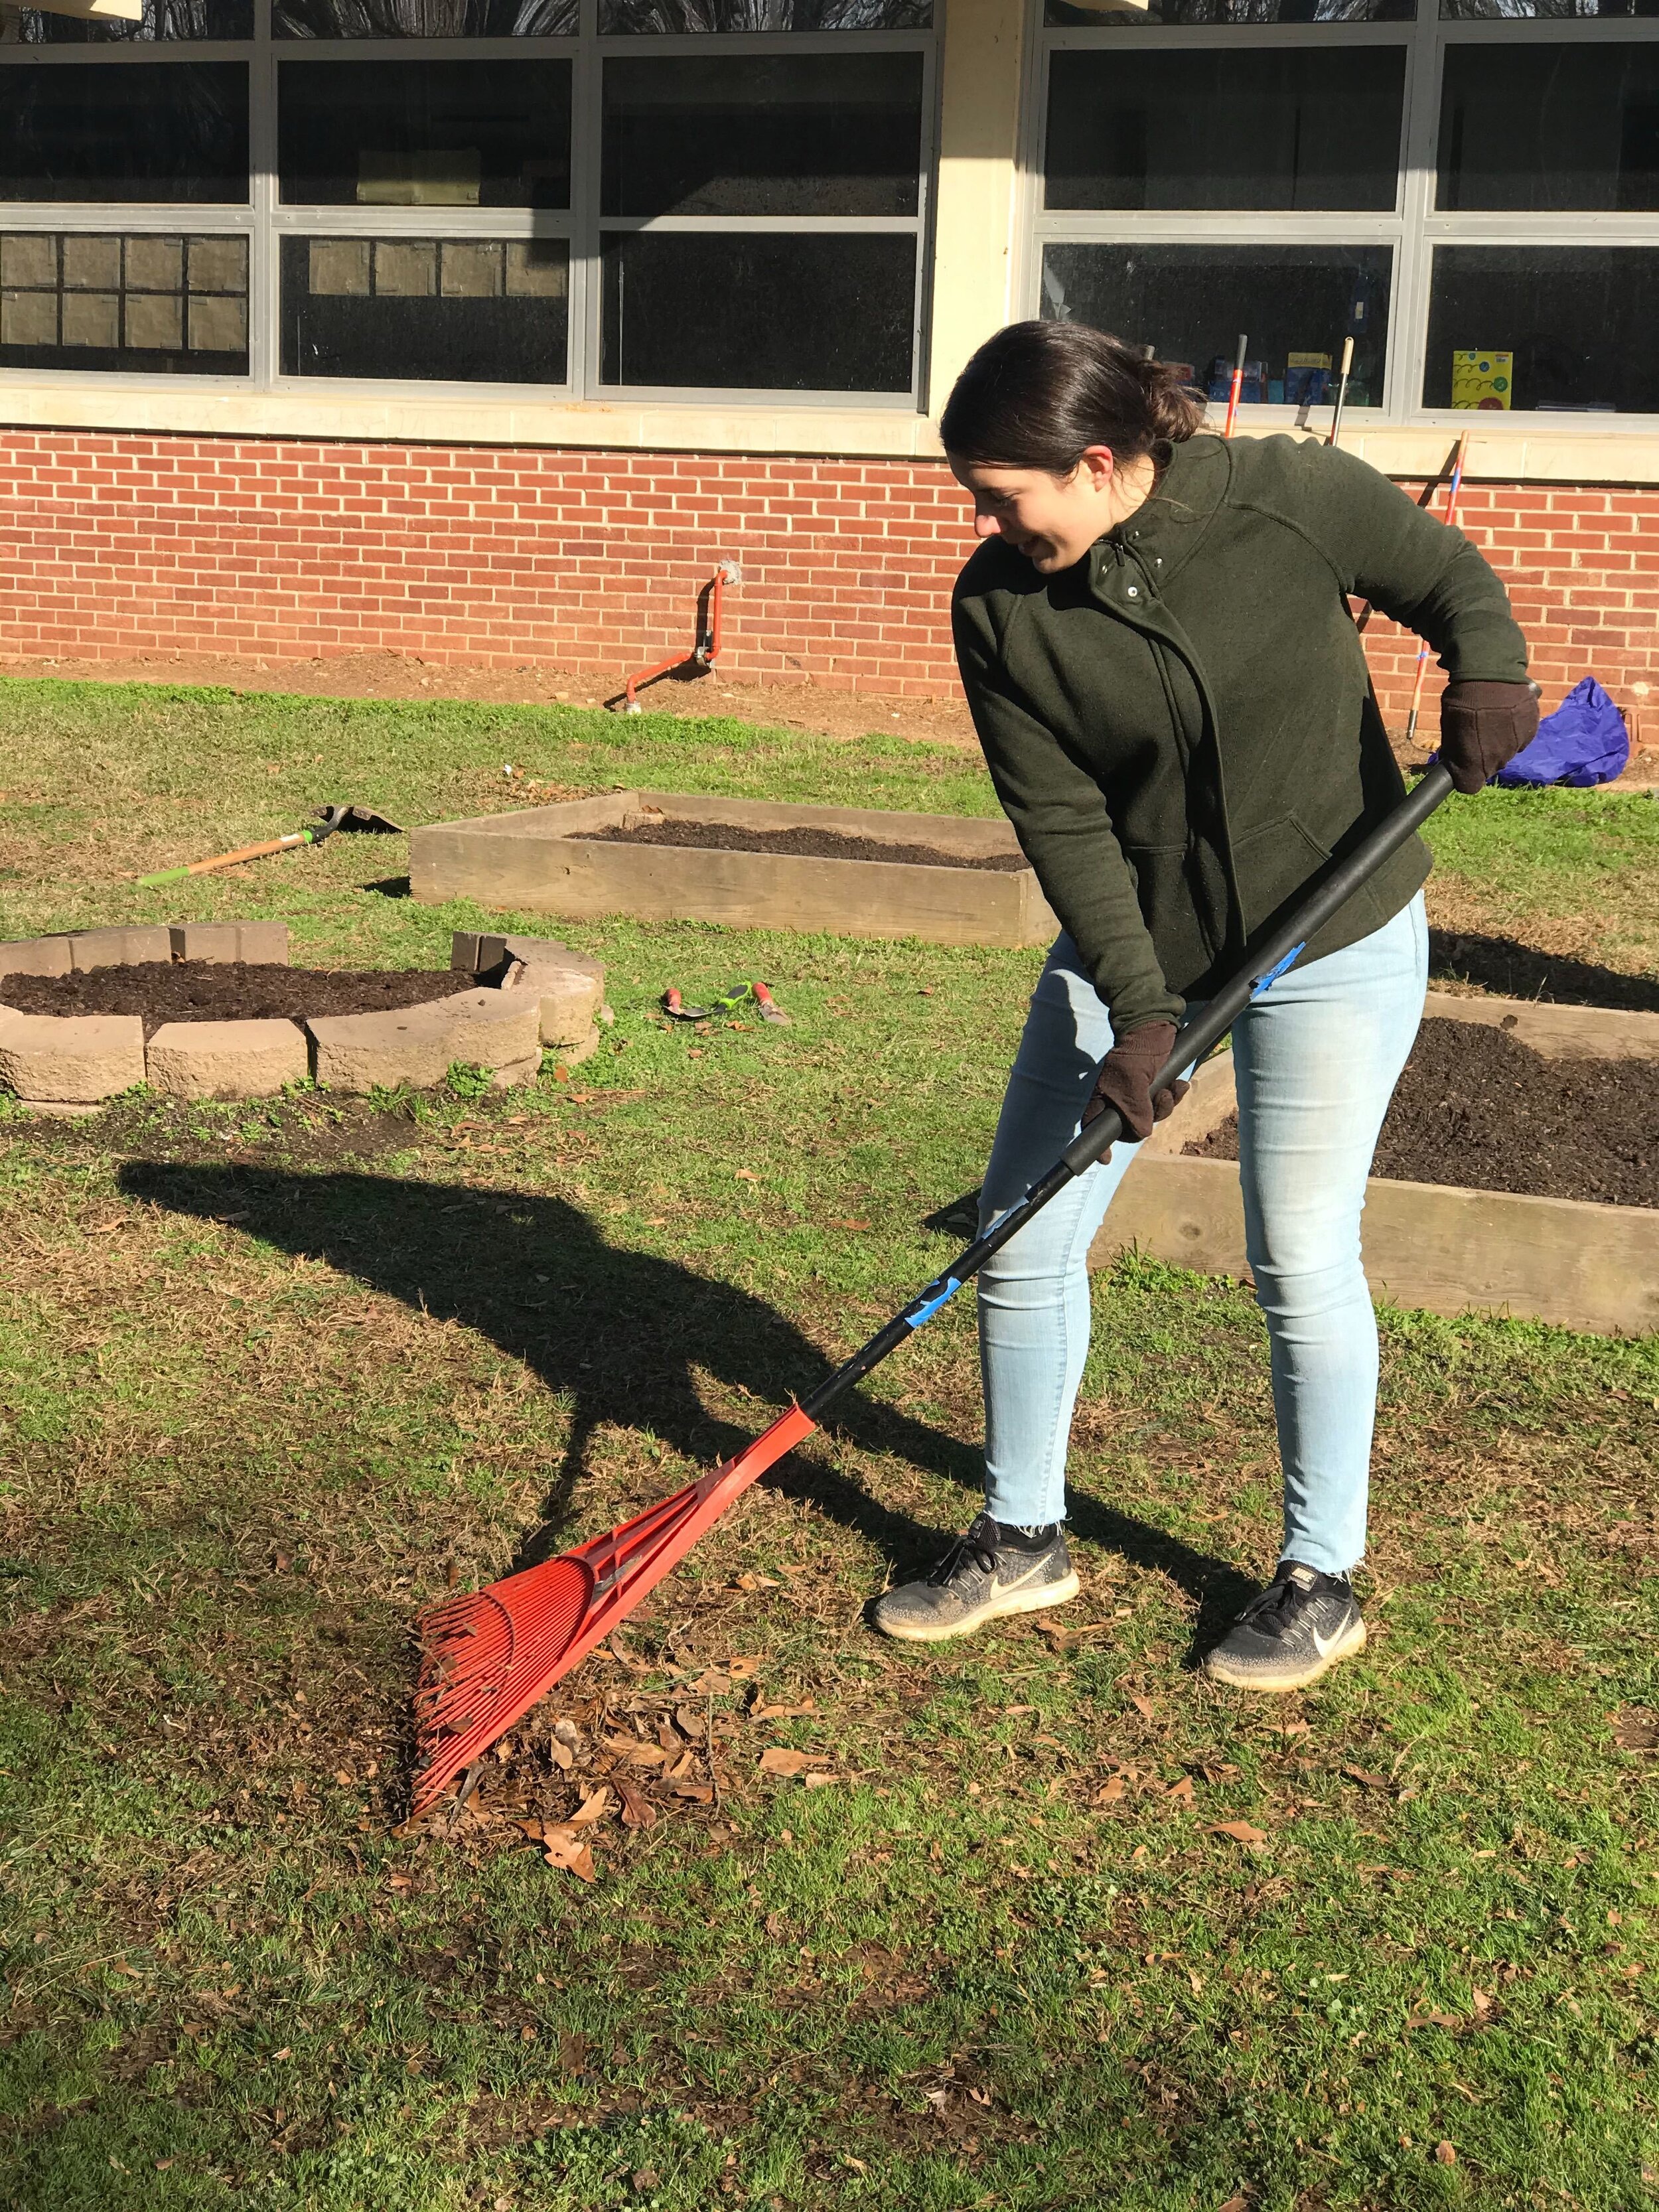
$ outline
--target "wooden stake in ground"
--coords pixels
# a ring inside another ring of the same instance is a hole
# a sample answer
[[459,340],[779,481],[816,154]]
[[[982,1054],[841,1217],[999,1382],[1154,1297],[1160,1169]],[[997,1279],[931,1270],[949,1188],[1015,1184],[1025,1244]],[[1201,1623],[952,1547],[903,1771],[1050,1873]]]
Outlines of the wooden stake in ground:
[[[1414,740],[1420,709],[1429,647],[1427,640],[1420,640],[1417,658],[1413,696],[1406,732],[1406,743],[1408,748]],[[1459,441],[1449,483],[1445,520],[1449,526],[1454,524],[1465,459],[1470,433],[1464,433]]]

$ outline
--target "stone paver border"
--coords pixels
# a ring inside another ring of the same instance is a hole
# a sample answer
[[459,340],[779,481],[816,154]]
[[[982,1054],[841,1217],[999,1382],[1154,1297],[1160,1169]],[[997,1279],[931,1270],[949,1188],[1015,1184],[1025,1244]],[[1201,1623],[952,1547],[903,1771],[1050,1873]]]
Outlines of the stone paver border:
[[[439,1082],[455,1062],[487,1068],[499,1088],[535,1080],[544,1046],[574,1066],[597,1050],[604,990],[603,966],[551,939],[455,933],[450,964],[479,977],[478,988],[410,1008],[350,1016],[164,1024],[146,1043],[140,1016],[37,1016],[0,1006],[0,1085],[39,1112],[84,1114],[139,1084],[185,1098],[241,1099],[270,1096],[310,1074],[325,1088],[351,1093]],[[69,933],[0,944],[0,974],[59,975],[166,959],[287,964],[289,926],[279,921],[137,926]]]

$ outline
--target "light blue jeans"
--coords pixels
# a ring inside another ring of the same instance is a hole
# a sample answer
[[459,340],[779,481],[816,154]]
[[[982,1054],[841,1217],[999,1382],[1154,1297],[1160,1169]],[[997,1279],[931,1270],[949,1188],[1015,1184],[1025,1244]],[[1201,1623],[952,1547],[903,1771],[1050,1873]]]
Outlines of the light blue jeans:
[[[1284,1476],[1285,1557],[1333,1574],[1346,1574],[1363,1555],[1378,1362],[1376,1321],[1361,1261],[1360,1219],[1373,1152],[1392,1092],[1419,1026],[1427,980],[1427,927],[1422,896],[1361,941],[1282,975],[1241,1018],[1231,1033],[1239,1097],[1241,1168],[1248,1256],[1270,1339],[1272,1383]],[[1091,1335],[1087,1250],[1138,1146],[1124,1144],[1075,1182],[986,1266],[977,1284],[986,1415],[987,1511],[1002,1522],[1032,1527],[1064,1518],[1066,1447]],[[1107,1012],[1065,934],[1055,944],[1036,988],[1000,1115],[981,1200],[982,1224],[1003,1212],[1057,1157],[1074,1133],[1113,1036]]]

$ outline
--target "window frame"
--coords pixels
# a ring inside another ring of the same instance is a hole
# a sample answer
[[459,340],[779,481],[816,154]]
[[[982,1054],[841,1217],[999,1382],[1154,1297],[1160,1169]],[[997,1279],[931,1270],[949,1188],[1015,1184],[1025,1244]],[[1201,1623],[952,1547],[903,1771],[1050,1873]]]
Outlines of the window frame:
[[[494,403],[738,409],[863,410],[909,416],[926,410],[938,155],[942,0],[929,30],[599,34],[599,0],[581,0],[574,33],[483,38],[301,40],[273,35],[270,0],[255,0],[253,37],[247,41],[147,40],[0,46],[0,70],[14,60],[70,68],[108,62],[140,68],[186,61],[234,60],[248,66],[250,177],[246,204],[0,201],[0,231],[236,234],[249,239],[249,373],[189,378],[191,390],[384,402],[393,396],[463,405]],[[917,208],[915,216],[599,216],[602,73],[606,59],[686,54],[774,55],[915,52],[922,54]],[[604,234],[649,228],[682,231],[902,232],[916,239],[910,388],[889,393],[744,387],[601,384],[600,251]],[[286,66],[327,68],[332,61],[509,60],[567,58],[572,65],[571,204],[568,210],[432,206],[404,208],[284,204],[276,171],[278,70]],[[280,240],[294,235],[507,240],[552,237],[568,240],[568,356],[564,379],[531,384],[285,375],[281,368]],[[185,380],[153,372],[0,368],[0,384],[173,391]]]
[[[1042,314],[1042,260],[1048,243],[1231,245],[1393,245],[1394,258],[1381,404],[1346,414],[1349,432],[1407,427],[1468,430],[1478,410],[1426,407],[1422,401],[1434,248],[1437,246],[1639,246],[1659,249],[1659,211],[1549,214],[1437,210],[1437,141],[1445,52],[1453,46],[1659,43],[1659,17],[1443,18],[1437,0],[1420,0],[1415,21],[1316,24],[1047,26],[1042,0],[1030,0],[1023,142],[1030,153],[1023,167],[1017,295],[1029,316]],[[1049,75],[1055,53],[1076,50],[1329,48],[1403,46],[1407,54],[1398,188],[1392,214],[1332,211],[1050,211],[1044,207]],[[1481,434],[1638,434],[1659,429],[1659,414],[1520,409],[1477,413]],[[1240,406],[1240,420],[1249,428],[1328,428],[1330,408],[1249,402]]]

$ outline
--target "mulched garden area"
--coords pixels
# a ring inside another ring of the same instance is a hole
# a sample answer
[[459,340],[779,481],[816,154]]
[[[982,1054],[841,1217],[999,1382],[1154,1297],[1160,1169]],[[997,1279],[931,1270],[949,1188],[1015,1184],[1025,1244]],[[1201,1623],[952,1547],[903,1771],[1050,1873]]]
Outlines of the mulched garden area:
[[[1659,1208],[1659,1061],[1547,1059],[1498,1028],[1435,1018],[1425,1020],[1385,1121],[1372,1172],[1385,1178]],[[1203,1142],[1186,1147],[1194,1156],[1235,1159],[1239,1156],[1235,1115]]]
[[64,1017],[103,1014],[143,1015],[147,1037],[167,1023],[356,1014],[405,1008],[477,988],[477,977],[464,970],[320,970],[270,963],[157,962],[95,969],[88,973],[52,977],[14,974],[0,976],[0,1003],[32,1013]]
[[571,832],[572,836],[590,842],[613,842],[852,860],[880,861],[1018,873],[1029,865],[1020,852],[973,855],[949,853],[924,845],[896,843],[811,827],[763,831],[734,824],[678,821],[643,823]]

